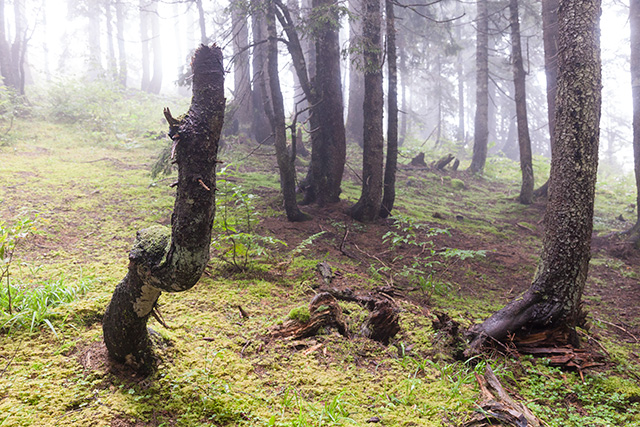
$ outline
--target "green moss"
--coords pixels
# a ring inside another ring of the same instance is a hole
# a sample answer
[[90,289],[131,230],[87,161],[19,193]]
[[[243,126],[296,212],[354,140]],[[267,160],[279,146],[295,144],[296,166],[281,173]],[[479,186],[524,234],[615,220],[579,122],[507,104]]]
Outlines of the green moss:
[[466,188],[465,182],[459,179],[455,178],[453,180],[452,178],[450,184],[453,189],[458,190],[462,190]]
[[288,319],[294,320],[303,323],[309,321],[311,315],[310,314],[308,306],[305,305],[291,309],[291,310],[287,316]]

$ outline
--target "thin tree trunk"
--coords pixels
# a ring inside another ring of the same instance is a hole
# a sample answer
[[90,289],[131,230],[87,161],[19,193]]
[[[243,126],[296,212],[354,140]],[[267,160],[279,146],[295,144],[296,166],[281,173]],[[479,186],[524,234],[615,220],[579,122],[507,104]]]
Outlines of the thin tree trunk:
[[103,73],[101,57],[102,55],[100,37],[100,17],[101,13],[99,8],[95,8],[97,9],[88,15],[88,20],[89,52],[88,77],[92,80],[98,79]]
[[125,14],[125,5],[123,0],[116,0],[116,27],[117,33],[118,55],[119,70],[118,71],[118,82],[124,87],[126,87],[128,74],[124,34],[124,30],[126,17]]
[[208,39],[206,30],[206,26],[205,15],[203,7],[202,0],[195,0],[198,12],[198,19],[200,31],[201,39],[201,43],[206,45],[208,43]]
[[234,119],[237,120],[239,128],[245,131],[251,128],[252,115],[251,94],[251,77],[249,63],[249,52],[247,49],[249,42],[249,38],[246,11],[238,8],[238,6],[232,6],[232,40],[234,55],[233,67],[234,79],[234,98],[235,110]]
[[398,146],[402,146],[407,135],[409,117],[407,97],[407,87],[409,83],[409,71],[406,65],[406,53],[404,37],[401,32],[398,36],[398,45],[400,53],[399,58],[399,69],[402,101],[401,102],[402,120],[400,123]]
[[475,118],[474,141],[472,162],[468,170],[474,173],[480,173],[484,168],[487,156],[488,136],[488,79],[488,11],[487,0],[478,0],[477,5],[477,35],[476,58],[476,109]]
[[147,0],[140,0],[139,6],[140,26],[141,48],[142,75],[141,78],[141,90],[146,92],[149,90],[150,80],[150,48],[149,27],[147,6],[148,8]]
[[353,0],[348,2],[350,15],[349,24],[349,42],[351,49],[349,57],[349,90],[348,107],[346,127],[347,139],[351,142],[355,142],[362,147],[363,143],[362,139],[363,119],[364,83],[364,65],[360,46],[362,42],[362,27],[361,23],[362,5],[362,0]]
[[630,56],[630,65],[632,89],[633,107],[633,136],[634,168],[637,194],[636,205],[637,217],[635,225],[627,232],[631,240],[635,242],[636,246],[640,246],[640,0],[630,0],[630,25],[631,29],[630,42],[631,55]]
[[531,204],[533,200],[534,180],[532,161],[531,143],[529,134],[526,99],[526,75],[524,71],[521,44],[518,5],[518,0],[510,0],[509,4],[511,32],[513,69],[516,111],[516,117],[517,123],[521,173],[522,171],[522,183],[519,198],[520,203],[525,204]]
[[265,21],[263,12],[260,8],[260,0],[252,0],[252,16],[253,52],[252,63],[253,67],[252,88],[252,100],[253,110],[252,133],[258,143],[267,144],[273,144],[274,138],[271,133],[269,120],[266,115],[264,105],[271,102],[268,98],[269,90],[264,91],[262,85],[259,83],[265,74],[266,56],[265,41],[267,38]]
[[383,177],[383,103],[382,74],[380,53],[381,49],[381,19],[380,2],[376,0],[364,0],[363,39],[364,60],[366,65],[365,74],[364,120],[362,190],[359,201],[350,210],[350,215],[355,219],[361,221],[372,221],[379,216],[381,205]]
[[[290,154],[287,148],[286,139],[286,130],[284,106],[279,77],[277,37],[274,6],[272,0],[268,0],[268,9],[266,18],[268,38],[267,57],[267,71],[271,96],[271,103],[265,103],[266,113],[270,120],[274,136],[274,142],[280,177],[280,185],[284,200],[284,207],[288,221],[302,221],[307,217],[299,210],[296,199],[296,185],[294,161],[294,153]],[[265,91],[267,86],[263,75],[262,84]]]
[[26,7],[25,0],[14,0],[14,7],[15,29],[16,33],[12,47],[12,56],[11,65],[14,69],[13,74],[15,76],[17,85],[17,90],[20,95],[25,95],[25,90],[26,72],[25,67],[27,40],[27,26]]
[[151,29],[151,44],[153,55],[153,76],[149,84],[149,93],[159,94],[161,90],[163,77],[163,69],[162,44],[160,30],[160,24],[158,12],[158,4],[154,1],[151,5],[150,15]]
[[490,337],[497,340],[505,339],[509,334],[525,334],[529,332],[558,330],[563,331],[568,342],[576,342],[575,326],[579,324],[581,316],[581,299],[588,271],[593,221],[593,210],[597,173],[601,91],[601,77],[599,35],[600,0],[561,0],[559,11],[559,43],[556,124],[548,203],[544,219],[545,231],[541,256],[536,275],[530,288],[480,325],[472,328],[473,339],[468,354],[475,352]]
[[152,227],[138,232],[134,246],[129,255],[130,260],[128,273],[117,286],[104,315],[103,324],[104,340],[109,353],[116,360],[126,363],[143,372],[148,372],[154,365],[152,345],[146,324],[162,291],[169,292],[180,292],[192,288],[200,278],[208,261],[212,229],[215,213],[215,170],[219,137],[223,122],[225,102],[224,95],[224,70],[222,60],[222,51],[216,47],[201,46],[197,51],[192,62],[193,74],[193,97],[191,107],[185,118],[179,121],[172,118],[167,108],[165,113],[176,142],[176,160],[179,172],[176,199],[171,220],[171,230],[161,226]]
[[108,73],[109,77],[113,80],[117,80],[118,76],[116,59],[115,54],[115,48],[113,40],[113,35],[112,8],[111,0],[106,0],[104,3],[106,27],[107,33],[108,61],[107,59]]
[[[544,54],[546,81],[546,91],[551,152],[553,153],[555,130],[556,98],[558,66],[557,62],[558,48],[558,16],[559,0],[542,0],[542,13]],[[547,182],[533,192],[535,197],[543,197],[547,195],[549,182],[547,179]]]
[[[464,85],[465,76],[464,75],[464,49],[460,48],[457,54],[456,61],[457,88],[458,90],[458,124],[456,136],[457,143],[460,147],[464,147],[465,141],[465,108]],[[456,28],[456,39],[461,42],[462,39],[461,27],[459,24]]]
[[388,78],[388,115],[387,138],[387,149],[386,164],[384,174],[383,196],[380,213],[381,218],[387,218],[393,209],[395,198],[395,186],[397,166],[398,150],[398,109],[397,88],[398,72],[397,67],[396,34],[394,8],[392,0],[385,0],[386,14],[387,50]]
[[[43,12],[42,17],[42,34],[44,42],[42,46],[43,50],[43,63],[45,78],[47,82],[51,80],[50,53],[49,46],[48,33],[48,29],[47,14]],[[47,11],[46,0],[42,0],[40,8],[44,11]]]

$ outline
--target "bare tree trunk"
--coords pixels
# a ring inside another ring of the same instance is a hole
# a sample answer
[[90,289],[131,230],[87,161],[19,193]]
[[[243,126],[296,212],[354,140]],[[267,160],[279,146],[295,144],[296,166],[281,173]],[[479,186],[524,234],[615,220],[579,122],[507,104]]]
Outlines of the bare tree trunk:
[[156,1],[152,1],[149,15],[151,24],[151,44],[153,56],[153,76],[149,84],[148,90],[150,93],[159,94],[161,90],[163,77],[162,44],[160,30],[160,24],[158,12],[158,5]]
[[[551,152],[553,153],[555,130],[556,97],[558,66],[557,62],[558,48],[558,16],[559,0],[542,0],[543,41],[544,45],[544,51],[546,82],[546,92],[548,111],[549,128]],[[534,197],[543,197],[547,195],[549,182],[548,179],[545,184],[534,191]]]
[[253,52],[252,63],[253,67],[252,88],[253,122],[252,120],[252,133],[258,143],[267,144],[273,144],[274,138],[271,132],[269,120],[265,113],[265,103],[272,102],[268,99],[269,89],[265,91],[259,83],[265,74],[266,58],[265,42],[267,38],[267,33],[264,14],[260,7],[261,0],[252,0],[252,16]]
[[316,202],[320,205],[338,202],[341,191],[341,185],[346,156],[346,148],[340,63],[339,26],[339,13],[337,0],[313,0],[313,13],[316,20],[327,23],[315,32],[316,42],[316,68],[314,89],[317,95],[317,100],[314,104],[312,112],[312,124],[315,130],[312,136],[312,149],[308,183],[309,188],[305,197],[305,203]]
[[640,0],[630,0],[630,25],[631,29],[630,44],[631,53],[630,58],[630,66],[632,87],[633,109],[633,139],[634,161],[634,168],[637,194],[636,205],[637,217],[635,225],[627,232],[631,240],[638,246],[640,246]]
[[381,19],[380,2],[376,0],[364,0],[363,39],[364,60],[366,65],[365,76],[363,168],[362,177],[363,181],[360,199],[350,210],[350,215],[355,219],[361,221],[371,221],[378,218],[381,209],[383,170],[383,98],[381,60],[380,56],[381,48]]
[[246,132],[251,127],[252,115],[251,92],[251,77],[249,63],[249,53],[248,49],[249,39],[247,20],[247,11],[232,5],[232,40],[234,55],[233,67],[234,77],[234,99],[235,109],[234,120],[237,120],[239,128]]
[[222,60],[222,51],[216,47],[201,46],[196,52],[192,62],[193,74],[193,97],[191,107],[185,118],[179,121],[172,118],[170,112],[164,110],[176,145],[176,159],[179,171],[176,200],[171,220],[172,228],[157,226],[139,231],[134,246],[129,255],[130,263],[127,275],[117,286],[106,310],[103,322],[104,341],[111,357],[119,361],[124,362],[143,372],[148,372],[154,365],[152,345],[146,324],[162,291],[169,292],[180,292],[191,288],[197,283],[208,261],[212,227],[215,213],[215,171],[219,138],[224,116],[224,70]]
[[106,26],[107,33],[108,53],[107,63],[108,71],[108,75],[111,79],[115,81],[118,77],[118,73],[116,60],[115,53],[115,48],[113,40],[113,35],[112,8],[111,0],[106,0],[103,5],[104,5]]
[[18,93],[21,95],[25,95],[25,88],[26,74],[25,65],[27,42],[27,26],[26,7],[25,0],[14,0],[14,7],[15,29],[16,32],[12,48],[11,56],[12,55],[11,65],[13,69],[13,74],[16,79]]
[[599,35],[600,0],[560,0],[559,21],[558,88],[554,153],[552,159],[549,198],[544,220],[545,232],[542,251],[536,275],[530,289],[472,330],[473,339],[468,354],[478,350],[488,337],[498,340],[504,339],[511,333],[519,334],[559,329],[570,342],[576,343],[575,326],[579,324],[581,314],[581,299],[588,271],[593,220],[593,210],[597,173],[601,91],[601,73]]
[[148,4],[148,0],[140,0],[139,6],[140,26],[141,48],[142,75],[141,78],[141,90],[146,92],[149,90],[150,80],[150,47],[149,49],[150,42],[149,29]]
[[409,83],[410,73],[406,65],[406,53],[404,37],[401,32],[398,36],[398,45],[400,53],[399,58],[399,69],[402,101],[401,102],[402,120],[400,123],[398,146],[402,146],[407,135],[409,116],[409,110],[408,112],[409,105],[407,101],[407,87]]
[[364,74],[363,70],[365,66],[363,62],[360,45],[362,42],[362,22],[361,18],[362,12],[362,0],[353,0],[348,2],[350,15],[349,24],[349,42],[351,49],[349,57],[349,88],[348,109],[346,127],[347,139],[351,142],[355,142],[362,147],[363,143],[362,138],[363,120],[364,84]]
[[393,209],[395,198],[395,186],[397,166],[398,150],[398,111],[397,88],[398,72],[397,67],[396,34],[394,8],[392,0],[385,0],[386,14],[386,23],[387,41],[386,45],[388,69],[388,101],[387,154],[384,175],[383,197],[381,206],[380,215],[383,218],[387,218]]
[[100,37],[100,17],[101,13],[99,7],[92,13],[88,14],[88,21],[87,25],[89,47],[88,68],[88,75],[89,79],[94,80],[100,78],[103,72],[101,56],[102,56]]
[[118,71],[118,82],[124,87],[126,87],[128,74],[124,34],[124,30],[126,17],[125,12],[125,5],[123,0],[116,0],[116,23],[117,33],[118,55],[119,70]]
[[476,64],[476,109],[475,118],[474,141],[472,162],[468,170],[474,173],[480,173],[484,168],[487,156],[488,134],[488,45],[488,11],[487,0],[478,0],[477,5],[477,29]]
[[201,37],[201,43],[206,45],[208,43],[208,39],[206,30],[206,26],[205,15],[203,7],[202,0],[195,0],[198,12],[198,18]]
[[[274,142],[280,177],[280,185],[284,200],[284,205],[288,221],[302,221],[307,217],[299,210],[296,199],[296,185],[294,161],[295,153],[289,153],[286,142],[286,130],[284,106],[279,77],[277,37],[273,0],[268,0],[268,7],[266,19],[268,36],[267,61],[267,71],[271,94],[270,98],[271,102],[265,104],[266,113],[270,120],[274,136]],[[265,75],[261,80],[264,90],[266,91]]]
[[[465,78],[464,73],[464,49],[460,48],[457,54],[456,61],[457,88],[458,90],[458,125],[456,135],[456,139],[459,147],[463,148],[465,143],[465,108],[464,85]],[[456,28],[456,39],[461,41],[462,37],[461,27],[459,24]]]
[[518,5],[518,0],[510,0],[509,6],[511,31],[512,51],[516,113],[520,159],[520,164],[522,175],[522,183],[519,198],[520,203],[525,204],[531,204],[533,200],[534,178],[532,163],[531,143],[529,134],[526,99],[526,77],[523,62],[521,46]]

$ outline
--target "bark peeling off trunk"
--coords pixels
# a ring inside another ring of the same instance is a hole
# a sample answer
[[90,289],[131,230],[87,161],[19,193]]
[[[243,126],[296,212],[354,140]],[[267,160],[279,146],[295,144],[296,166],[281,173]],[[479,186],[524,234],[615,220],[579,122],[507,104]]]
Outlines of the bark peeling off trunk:
[[192,61],[193,75],[193,95],[191,107],[184,119],[180,121],[172,118],[168,108],[165,112],[176,147],[176,160],[179,171],[177,191],[172,220],[172,229],[156,226],[139,231],[129,255],[130,262],[127,275],[117,286],[105,314],[103,322],[104,340],[110,355],[118,361],[127,363],[141,371],[148,371],[153,365],[154,358],[146,323],[162,291],[177,292],[186,290],[195,285],[200,278],[208,261],[212,227],[215,213],[215,172],[218,144],[224,116],[224,73],[221,50],[217,46],[209,47],[203,45],[196,52]]

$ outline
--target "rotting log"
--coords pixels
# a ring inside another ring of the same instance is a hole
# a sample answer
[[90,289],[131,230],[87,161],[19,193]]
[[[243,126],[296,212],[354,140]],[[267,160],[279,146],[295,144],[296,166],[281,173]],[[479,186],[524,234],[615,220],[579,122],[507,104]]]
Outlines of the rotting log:
[[330,293],[324,292],[316,295],[310,303],[309,307],[310,319],[303,322],[293,319],[288,321],[272,330],[270,334],[274,338],[284,338],[296,340],[316,335],[321,329],[334,328],[343,336],[348,337],[348,328],[343,316],[342,311],[337,301]]
[[208,262],[212,228],[215,212],[215,170],[219,140],[224,118],[225,101],[224,94],[224,73],[221,49],[216,46],[209,47],[201,45],[195,53],[192,61],[193,81],[193,94],[191,106],[187,114],[181,120],[173,119],[167,108],[165,114],[170,126],[170,135],[174,141],[174,152],[179,171],[175,204],[171,220],[171,228],[156,226],[139,231],[129,255],[129,265],[127,275],[116,287],[103,319],[104,340],[110,356],[118,361],[126,363],[141,372],[148,372],[154,365],[154,355],[146,322],[153,311],[161,292],[179,292],[187,290],[194,286],[200,278]]
[[438,170],[443,170],[447,164],[448,164],[453,160],[455,159],[455,156],[450,153],[440,158],[435,164],[435,168]]

